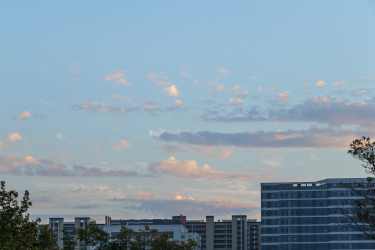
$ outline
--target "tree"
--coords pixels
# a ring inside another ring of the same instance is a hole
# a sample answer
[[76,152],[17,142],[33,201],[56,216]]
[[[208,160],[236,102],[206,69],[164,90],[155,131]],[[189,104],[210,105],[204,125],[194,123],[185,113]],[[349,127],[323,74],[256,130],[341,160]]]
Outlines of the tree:
[[[339,223],[339,224],[348,226],[355,230],[362,232],[364,237],[371,239],[375,239],[375,186],[374,177],[367,177],[366,182],[360,183],[341,184],[342,186],[348,189],[348,199],[346,199],[346,205],[338,208],[344,217]],[[350,149],[347,153],[364,163],[362,165],[365,169],[366,173],[373,175],[375,175],[375,142],[371,142],[369,138],[363,137],[363,138],[354,140],[350,145]]]
[[32,249],[36,249],[45,250],[56,249],[55,244],[56,244],[56,240],[54,231],[47,225],[43,225],[45,226],[40,226]]
[[31,221],[28,211],[29,207],[33,205],[29,200],[29,192],[26,190],[22,199],[19,205],[18,198],[18,192],[14,190],[8,191],[5,188],[5,182],[1,180],[0,197],[0,250],[28,250],[33,249],[38,250],[53,249],[51,244],[55,245],[55,235],[43,227],[38,229],[38,224],[42,220],[38,219],[34,221]]
[[81,241],[84,241],[87,246],[99,246],[103,244],[107,244],[110,238],[110,234],[105,231],[101,229],[97,226],[95,221],[90,221],[85,228],[85,229],[78,228],[74,229],[74,232],[76,236],[76,240],[77,239]]
[[105,247],[106,247],[107,250],[118,250],[127,249],[130,247],[133,234],[134,234],[134,231],[131,229],[122,226],[120,231],[119,234],[112,236],[112,241],[108,242]]
[[139,229],[139,231],[133,233],[131,244],[129,248],[131,250],[145,250],[150,249],[151,245],[153,239],[158,236],[158,230],[156,229],[149,229],[151,228],[147,225],[144,225],[144,229]]
[[65,230],[61,230],[63,233],[63,238],[60,238],[63,240],[64,244],[63,250],[75,250],[76,245],[77,247],[77,242],[76,240],[71,238],[71,237]]

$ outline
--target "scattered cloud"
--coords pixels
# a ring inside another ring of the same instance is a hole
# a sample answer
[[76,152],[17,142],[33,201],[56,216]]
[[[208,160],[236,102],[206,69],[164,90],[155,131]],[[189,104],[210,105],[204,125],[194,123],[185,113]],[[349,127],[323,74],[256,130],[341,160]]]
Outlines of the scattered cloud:
[[179,74],[184,77],[188,75],[187,73],[181,72]]
[[173,103],[173,105],[178,106],[182,105],[183,103],[183,102],[179,100],[175,100]]
[[246,101],[244,99],[238,98],[230,98],[229,103],[232,104],[242,104]]
[[9,133],[8,137],[8,141],[10,142],[14,142],[20,140],[22,140],[22,136],[17,133]]
[[276,94],[275,99],[278,102],[288,102],[290,99],[290,91],[284,91],[286,92]]
[[56,135],[56,136],[58,139],[62,139],[63,137],[59,131]]
[[310,77],[305,77],[300,79],[302,81],[310,81],[314,79]]
[[27,111],[24,111],[18,115],[13,117],[13,119],[19,120],[23,119],[28,118],[31,116],[31,113]]
[[258,88],[259,93],[260,92],[262,91],[262,87],[260,85]]
[[225,75],[229,72],[228,71],[227,69],[220,69],[216,71],[220,73],[221,73]]
[[204,103],[209,104],[214,103],[211,99],[201,98],[198,99],[198,100],[200,103]]
[[241,90],[242,86],[238,85],[234,85],[231,89],[232,90]]
[[168,76],[163,76],[160,72],[159,74],[153,73],[152,72],[148,75],[148,79],[161,79],[159,78],[164,79],[168,79]]
[[304,87],[309,88],[311,87],[311,84],[309,83],[304,83]]
[[77,79],[73,78],[66,78],[66,81],[75,81]]
[[104,75],[104,80],[107,81],[116,79],[121,78],[125,77],[124,76],[124,74],[125,70],[118,70],[120,71],[115,71],[111,73],[113,74],[109,74],[105,76]]
[[344,81],[339,82],[341,81],[336,81],[331,84],[335,86],[336,86],[348,84],[348,82]]
[[319,82],[318,80],[315,86],[316,87],[321,87],[326,85],[326,84],[323,80],[319,80]]
[[[152,173],[157,174],[161,174],[174,176],[178,178],[191,179],[219,179],[233,181],[244,181],[248,180],[252,178],[259,178],[262,176],[256,175],[252,175],[237,173],[225,173],[212,169],[208,164],[204,164],[202,168],[200,168],[195,160],[188,160],[178,161],[175,157],[171,156],[170,158],[161,162],[153,162],[149,164],[148,170]],[[263,176],[264,178],[268,177]]]
[[250,78],[254,80],[258,79],[258,77],[253,75],[250,77]]
[[117,151],[122,150],[120,149],[131,147],[131,143],[127,141],[123,140],[122,139],[119,143],[119,144],[114,143],[116,142],[110,141],[113,145],[112,150]]
[[194,83],[199,83],[199,80],[193,80]]
[[220,91],[224,89],[224,86],[222,85],[218,85],[217,87],[216,85],[216,90]]
[[271,91],[275,91],[277,89],[275,87],[271,87]]
[[82,63],[78,62],[73,65],[70,65],[69,67],[71,71],[75,74],[79,74],[81,73],[81,69],[80,68],[82,65]]
[[364,133],[369,136],[375,134],[374,131],[354,131],[346,129],[320,128],[313,126],[309,129],[305,130],[271,131],[258,131],[234,133],[216,133],[207,131],[197,132],[196,133],[186,132],[175,134],[164,132],[159,136],[153,137],[163,141],[208,147],[217,147],[222,146],[231,147],[254,148],[346,148],[355,139],[361,137]]
[[191,147],[183,146],[184,147],[178,146],[167,144],[168,145],[164,145],[163,148],[164,152],[168,154],[179,154],[188,152],[191,149],[189,148]]
[[137,200],[158,200],[161,198],[156,197],[154,192],[148,192],[140,190],[139,190],[135,196],[134,199]]
[[243,97],[247,96],[249,94],[248,91],[243,91],[245,92],[240,93],[242,92],[238,92],[237,91],[236,96]]
[[171,85],[173,86],[167,87],[162,91],[164,92],[168,92],[167,95],[168,96],[179,96],[180,94],[177,87],[175,85]]
[[58,164],[50,160],[44,159],[36,159],[31,156],[23,156],[14,155],[10,156],[0,156],[0,174],[3,175],[31,176],[58,177],[123,177],[135,177],[139,175],[135,172],[118,169],[113,169],[103,170],[99,168],[95,167],[87,167],[80,165],[74,165],[71,167],[62,164]]
[[230,150],[227,150],[223,151],[223,152],[219,154],[218,159],[226,159],[231,157],[233,153],[234,152]]
[[171,82],[157,81],[159,82],[155,82],[154,85],[157,86],[169,86],[173,84]]
[[0,142],[0,148],[3,147],[3,148],[7,147],[11,147],[9,145],[1,141]]
[[128,82],[123,78],[120,79],[116,81],[116,83],[120,83],[125,85],[128,86],[132,86],[132,83]]
[[117,100],[124,100],[126,96],[124,95],[114,95],[113,94],[112,99]]
[[365,77],[361,78],[358,78],[357,81],[370,82],[371,82],[375,81],[375,78],[373,77],[369,78]]
[[36,101],[45,105],[51,105],[51,104],[46,102],[42,99],[39,97],[35,97],[34,95],[34,100],[36,100]]
[[75,109],[82,110],[93,113],[102,113],[121,114],[127,114],[129,110],[125,108],[121,108],[116,106],[107,106],[105,103],[101,102],[100,103],[95,101],[91,103],[87,102],[83,102],[85,103],[81,105],[73,105],[72,107],[73,111]]

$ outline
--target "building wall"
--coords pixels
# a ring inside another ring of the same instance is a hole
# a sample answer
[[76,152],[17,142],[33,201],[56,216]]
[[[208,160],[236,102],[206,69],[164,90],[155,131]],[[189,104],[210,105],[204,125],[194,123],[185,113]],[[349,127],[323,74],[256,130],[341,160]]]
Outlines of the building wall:
[[343,217],[336,207],[344,205],[347,198],[354,199],[359,197],[348,196],[347,190],[341,187],[340,183],[361,182],[366,179],[353,178],[349,179],[327,179],[315,182],[287,183],[261,183],[261,190],[262,250],[297,250],[301,249],[312,250],[355,249],[375,249],[375,241],[367,240],[360,237],[361,233],[357,231],[352,231],[350,227],[342,226],[337,224]]
[[260,242],[260,223],[255,220],[248,220],[246,215],[233,215],[231,220],[225,220],[214,222],[214,216],[206,216],[206,221],[200,220],[187,220],[187,226],[190,232],[198,232],[202,238],[202,249],[205,250],[221,249],[250,250],[257,250],[261,249]]

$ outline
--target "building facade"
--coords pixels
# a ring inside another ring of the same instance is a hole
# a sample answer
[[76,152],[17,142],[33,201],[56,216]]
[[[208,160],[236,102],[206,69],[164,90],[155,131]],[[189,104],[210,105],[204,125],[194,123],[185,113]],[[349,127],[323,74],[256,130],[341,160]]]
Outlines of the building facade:
[[304,182],[298,183],[292,182],[270,183],[261,183],[261,211],[262,233],[262,250],[322,250],[345,249],[375,249],[375,241],[364,239],[359,231],[353,231],[349,226],[343,226],[338,224],[343,218],[340,212],[337,208],[345,205],[345,199],[356,199],[360,197],[348,196],[348,190],[342,187],[341,183],[363,182],[366,179],[358,178],[349,178],[345,179],[327,179],[315,182]]
[[[49,221],[49,227],[52,228],[55,233],[56,237],[56,247],[60,247],[62,250],[64,247],[64,243],[63,239],[64,235],[63,229],[65,232],[65,234],[69,235],[72,240],[74,240],[75,236],[73,232],[75,228],[85,228],[88,223],[90,222],[90,218],[88,217],[76,217],[74,221],[75,222],[66,222],[65,223],[64,218],[50,218]],[[77,241],[79,245],[75,248],[79,249],[86,248],[87,250],[91,249],[87,246],[85,246],[84,242]]]
[[207,250],[221,249],[244,250],[249,250],[253,249],[257,250],[261,249],[260,234],[261,223],[255,220],[247,219],[247,215],[232,215],[232,220],[222,220],[214,221],[214,216],[206,216],[206,221],[202,220],[186,220],[186,226],[190,232],[197,232],[202,238],[202,249]]
[[[190,238],[194,240],[198,243],[198,245],[197,249],[200,249],[201,245],[201,236],[197,233],[189,233],[187,228],[184,226],[180,224],[167,224],[169,225],[163,224],[156,225],[154,224],[149,224],[150,229],[157,229],[159,233],[161,233],[168,232],[171,237],[171,240],[177,240],[183,242],[187,241]],[[107,232],[112,236],[114,236],[119,233],[122,227],[124,226],[137,232],[140,230],[144,230],[146,224],[142,224],[138,224],[118,225],[106,225],[102,226],[102,229]]]

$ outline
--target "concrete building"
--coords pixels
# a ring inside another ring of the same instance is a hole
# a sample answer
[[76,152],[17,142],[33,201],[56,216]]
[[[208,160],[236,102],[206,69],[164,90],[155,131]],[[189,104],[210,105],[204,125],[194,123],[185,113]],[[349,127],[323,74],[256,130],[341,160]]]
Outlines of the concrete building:
[[[75,234],[74,236],[73,230],[76,228],[85,228],[88,223],[90,222],[90,218],[88,217],[76,217],[74,221],[75,222],[66,222],[65,223],[64,218],[50,218],[49,221],[49,227],[53,229],[55,233],[56,237],[56,247],[60,247],[62,250],[64,246],[64,243],[62,239],[64,235],[63,231],[62,230],[72,238],[70,239],[75,239]],[[75,248],[80,249],[85,246],[82,242],[78,241],[78,246]],[[86,247],[87,250],[89,250],[89,247]]]
[[111,236],[115,236],[116,234],[120,232],[121,228],[124,226],[137,232],[140,230],[143,230],[145,225],[147,225],[152,229],[157,229],[159,233],[162,233],[167,232],[171,235],[171,240],[177,240],[183,242],[190,238],[194,240],[198,243],[198,245],[197,249],[200,249],[201,245],[201,236],[197,233],[189,233],[187,228],[184,226],[180,224],[148,224],[144,223],[142,224],[138,224],[116,225],[106,225],[102,226],[102,229],[111,234]]
[[299,182],[261,183],[261,210],[262,232],[262,250],[322,250],[345,249],[375,249],[375,240],[365,240],[358,231],[354,231],[349,227],[336,224],[343,218],[341,214],[337,209],[338,206],[345,206],[345,199],[357,199],[360,197],[348,196],[348,190],[342,187],[341,183],[363,182],[366,179],[358,178],[349,178],[345,179],[326,179],[314,182]]
[[206,216],[206,221],[200,220],[187,220],[186,223],[189,232],[194,232],[199,233],[202,238],[202,249],[208,250],[219,249],[246,250],[256,249],[257,250],[261,249],[260,234],[261,223],[255,220],[247,219],[247,215],[233,215],[231,220],[214,221],[214,216]]

